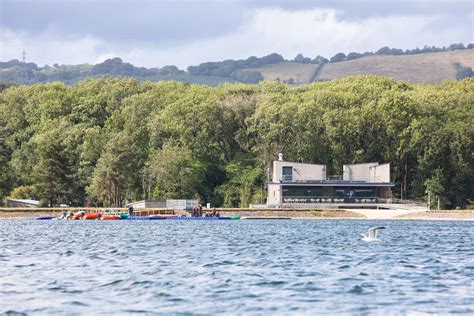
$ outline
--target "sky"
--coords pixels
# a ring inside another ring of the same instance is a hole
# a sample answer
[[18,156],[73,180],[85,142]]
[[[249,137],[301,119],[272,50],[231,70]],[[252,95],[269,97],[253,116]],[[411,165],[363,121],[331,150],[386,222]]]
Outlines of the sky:
[[441,47],[460,42],[466,44],[474,42],[474,1],[439,0],[367,0],[363,1],[351,0],[320,1],[294,0],[283,1],[231,0],[210,1],[171,0],[0,0],[0,61],[22,58],[22,51],[26,50],[26,60],[39,65],[97,63],[113,57],[118,57],[137,66],[156,67],[173,64],[183,69],[203,62],[230,59],[243,59],[253,55],[259,57],[276,52],[291,60],[298,54],[313,58],[319,55],[329,58],[337,53],[374,51],[384,46],[406,49],[433,45]]

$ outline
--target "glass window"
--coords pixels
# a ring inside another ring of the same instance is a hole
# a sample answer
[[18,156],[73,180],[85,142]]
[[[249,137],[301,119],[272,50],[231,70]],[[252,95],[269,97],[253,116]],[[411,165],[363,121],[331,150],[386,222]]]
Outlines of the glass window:
[[293,171],[293,167],[285,166],[283,166],[282,169],[282,180],[285,181],[293,181],[292,173]]

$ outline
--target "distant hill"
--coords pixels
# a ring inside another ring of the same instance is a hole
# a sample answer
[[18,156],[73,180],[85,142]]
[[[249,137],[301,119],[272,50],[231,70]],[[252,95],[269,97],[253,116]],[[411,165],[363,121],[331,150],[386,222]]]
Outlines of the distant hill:
[[414,55],[394,56],[385,56],[379,55],[369,56],[354,60],[339,63],[327,64],[326,63],[314,80],[329,80],[354,75],[370,74],[390,77],[399,80],[411,82],[418,82],[439,83],[446,80],[457,80],[461,69],[474,68],[474,49],[445,52],[430,53]]
[[439,83],[446,80],[455,80],[459,78],[465,70],[469,76],[474,66],[474,49],[468,49],[445,52],[428,53],[413,55],[392,56],[390,55],[374,55],[363,57],[353,60],[334,63],[326,63],[321,65],[313,64],[303,64],[292,61],[291,63],[287,61],[256,68],[249,68],[248,71],[259,71],[266,80],[280,80],[285,82],[297,84],[307,84],[316,81],[322,81],[335,79],[355,75],[376,75],[389,77],[399,80],[411,82],[416,82]]
[[474,45],[469,43],[466,47],[460,43],[441,48],[426,46],[422,49],[404,50],[394,48],[384,47],[375,52],[369,52],[361,53],[351,52],[347,56],[343,53],[337,53],[329,59],[319,56],[312,59],[299,54],[292,60],[286,60],[280,55],[275,53],[258,58],[254,56],[240,60],[227,60],[216,62],[208,62],[188,67],[187,71],[179,69],[173,65],[156,68],[137,67],[118,58],[113,58],[95,65],[86,64],[78,65],[57,65],[40,67],[34,63],[25,63],[15,60],[0,63],[0,84],[31,84],[55,81],[61,81],[67,84],[71,84],[85,78],[109,76],[116,77],[133,77],[140,81],[155,81],[170,80],[214,86],[228,82],[257,83],[263,80],[275,80],[294,85],[308,84],[317,81],[325,81],[355,75],[376,75],[389,77],[399,80],[414,82],[439,83],[446,80],[454,80],[474,76]]

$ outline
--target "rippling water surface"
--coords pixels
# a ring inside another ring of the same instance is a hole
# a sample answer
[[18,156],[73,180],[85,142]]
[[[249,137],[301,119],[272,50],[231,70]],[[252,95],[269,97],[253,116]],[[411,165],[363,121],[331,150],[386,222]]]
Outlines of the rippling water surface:
[[[173,313],[196,314],[342,314],[375,314],[474,313],[474,222],[420,221],[382,221],[378,222],[334,220],[322,221],[284,220],[243,220],[239,221],[161,221],[143,222],[121,221],[0,221],[0,313],[53,314],[166,314]],[[367,243],[359,239],[369,226],[379,224],[388,226],[380,235],[381,242]]]

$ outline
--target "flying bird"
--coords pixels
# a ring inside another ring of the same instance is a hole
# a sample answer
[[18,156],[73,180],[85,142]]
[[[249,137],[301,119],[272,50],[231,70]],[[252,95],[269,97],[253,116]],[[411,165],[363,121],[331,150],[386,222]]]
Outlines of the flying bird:
[[386,227],[380,226],[376,227],[373,227],[369,228],[366,234],[362,234],[360,235],[364,237],[361,239],[368,242],[377,241],[380,239],[377,239],[377,231],[382,229],[386,229]]

